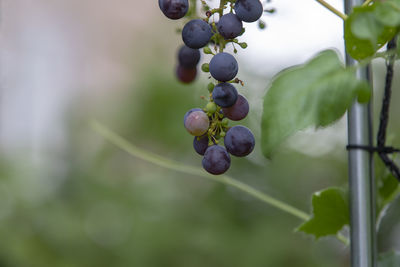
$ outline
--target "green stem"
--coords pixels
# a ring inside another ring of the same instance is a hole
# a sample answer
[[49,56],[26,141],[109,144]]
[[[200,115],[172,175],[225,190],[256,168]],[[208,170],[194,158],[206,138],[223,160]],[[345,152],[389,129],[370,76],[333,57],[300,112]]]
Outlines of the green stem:
[[336,235],[336,237],[337,239],[342,242],[345,246],[349,246],[350,242],[348,238],[339,233]]
[[318,2],[333,13],[338,16],[344,20],[348,19],[347,18],[347,15],[346,15],[342,13],[338,10],[325,1],[323,0],[315,0]]
[[366,0],[362,5],[362,6],[366,6],[370,4],[370,3],[374,1],[375,0]]
[[202,169],[181,164],[177,162],[138,148],[130,143],[128,141],[98,122],[94,120],[91,124],[92,128],[108,141],[131,155],[156,165],[180,172],[205,178],[225,184],[236,188],[270,205],[305,221],[310,219],[310,216],[306,213],[298,209],[272,197],[246,184],[232,178],[226,175],[215,176],[207,173]]
[[[252,196],[257,199],[282,211],[294,216],[302,220],[306,221],[310,219],[310,216],[306,213],[292,206],[254,188],[229,176],[225,175],[215,176],[207,173],[202,169],[190,166],[184,165],[180,163],[163,157],[141,149],[135,146],[102,124],[96,121],[92,121],[91,124],[92,128],[104,138],[111,143],[133,156],[143,160],[168,169],[192,175],[194,175],[225,184],[233,187]],[[337,234],[337,239],[347,245],[349,244],[349,240],[344,236],[340,234]]]

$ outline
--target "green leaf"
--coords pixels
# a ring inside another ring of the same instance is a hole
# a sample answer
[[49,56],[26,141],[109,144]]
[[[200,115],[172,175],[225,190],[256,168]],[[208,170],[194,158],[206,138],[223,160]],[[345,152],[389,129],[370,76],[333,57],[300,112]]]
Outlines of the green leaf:
[[395,27],[396,27],[400,26],[400,1],[395,1],[391,0],[393,1],[377,2],[376,3],[376,8],[374,13],[375,13],[377,20],[386,26]]
[[378,267],[399,267],[400,265],[400,253],[392,251],[393,252],[384,253],[379,254]]
[[389,40],[393,38],[396,33],[396,28],[392,27],[385,23],[378,19],[379,14],[384,13],[383,8],[376,10],[377,6],[382,6],[378,3],[374,3],[373,5],[361,7],[354,7],[353,12],[348,17],[345,22],[344,33],[346,44],[346,50],[354,59],[359,60],[373,56],[379,48],[386,44]]
[[395,177],[391,174],[387,174],[380,179],[378,181],[378,201],[379,211],[380,211],[396,197],[400,192],[400,188],[399,183]]
[[297,131],[304,129],[310,126],[326,126],[338,120],[346,111],[352,103],[355,97],[359,96],[359,101],[365,102],[369,100],[370,90],[368,84],[355,78],[355,69],[351,68],[345,68],[341,62],[336,52],[332,50],[326,50],[321,53],[304,65],[290,68],[281,72],[273,81],[271,86],[264,98],[264,107],[262,119],[262,149],[265,156],[270,158],[279,145],[282,142]]
[[323,236],[332,235],[336,235],[344,226],[349,224],[349,212],[348,199],[346,193],[341,188],[329,188],[322,191],[314,193],[312,199],[313,213],[313,217],[298,228],[297,231],[301,231],[310,234],[314,235],[317,239]]

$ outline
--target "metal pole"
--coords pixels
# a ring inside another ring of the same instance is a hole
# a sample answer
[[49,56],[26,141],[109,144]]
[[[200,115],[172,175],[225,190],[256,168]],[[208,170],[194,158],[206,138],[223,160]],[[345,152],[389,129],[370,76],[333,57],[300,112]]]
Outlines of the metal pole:
[[[366,150],[356,149],[351,149],[349,152],[349,175],[350,207],[350,216],[351,258],[351,267],[377,267],[377,259],[375,217],[375,210],[376,206],[375,197],[375,185],[373,177],[373,161],[372,154]],[[372,145],[372,131],[371,104],[360,104],[355,102],[348,113],[348,142],[352,145]],[[353,6],[362,4],[364,0],[345,0],[345,12],[349,15]],[[367,80],[371,83],[369,68],[360,68],[357,73],[357,78]],[[356,61],[346,54],[346,61],[347,65],[353,65]]]

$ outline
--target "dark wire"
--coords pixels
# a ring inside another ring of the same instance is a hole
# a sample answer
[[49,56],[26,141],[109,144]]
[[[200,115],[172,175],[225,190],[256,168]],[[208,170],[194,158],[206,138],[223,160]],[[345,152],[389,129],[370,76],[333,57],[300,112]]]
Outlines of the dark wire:
[[[371,153],[377,152],[379,156],[386,166],[394,176],[396,178],[400,181],[400,169],[395,163],[388,155],[388,154],[400,152],[400,149],[385,146],[386,140],[386,135],[389,118],[389,112],[390,102],[392,90],[392,84],[394,72],[394,63],[396,58],[396,54],[392,53],[394,54],[389,54],[386,63],[386,77],[385,82],[384,95],[381,109],[379,127],[377,137],[377,146],[356,145],[350,144],[347,146],[347,150],[354,149],[360,149],[368,151]],[[387,46],[387,50],[392,52],[396,50],[396,36],[393,39],[389,41]]]
[[[390,103],[392,88],[392,83],[394,71],[395,54],[390,54],[386,62],[386,76],[384,92],[384,96],[381,109],[380,118],[379,128],[377,136],[377,140],[378,154],[384,163],[394,176],[400,181],[400,169],[388,155],[389,154],[383,151],[379,151],[379,148],[384,148],[386,140],[386,135],[389,118],[389,111]],[[396,47],[396,36],[388,43],[387,48],[388,51],[395,51]]]

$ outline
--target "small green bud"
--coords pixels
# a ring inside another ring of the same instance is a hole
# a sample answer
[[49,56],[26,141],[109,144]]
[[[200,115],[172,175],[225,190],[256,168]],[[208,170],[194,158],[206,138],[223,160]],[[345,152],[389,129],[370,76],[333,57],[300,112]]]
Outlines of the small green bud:
[[225,132],[222,131],[220,134],[221,137],[225,137],[226,133],[225,135]]
[[244,49],[248,47],[246,46],[248,46],[246,42],[241,42],[243,43],[239,43],[240,47]]
[[209,113],[214,114],[216,112],[217,108],[216,104],[214,102],[211,102],[207,103],[207,104],[205,108]]
[[238,52],[236,48],[235,47],[233,52],[236,54]]
[[213,83],[209,83],[208,86],[208,90],[211,94],[212,93],[215,86]]
[[265,29],[266,25],[264,21],[260,20],[258,22],[258,27],[261,29]]
[[272,14],[276,12],[276,9],[272,8],[270,9],[265,9],[264,12]]
[[223,126],[227,126],[229,122],[230,121],[226,118],[222,119],[221,123]]
[[209,72],[209,64],[208,63],[204,63],[201,67],[202,71],[205,72]]
[[206,54],[212,54],[212,50],[207,46],[203,48],[203,52]]

